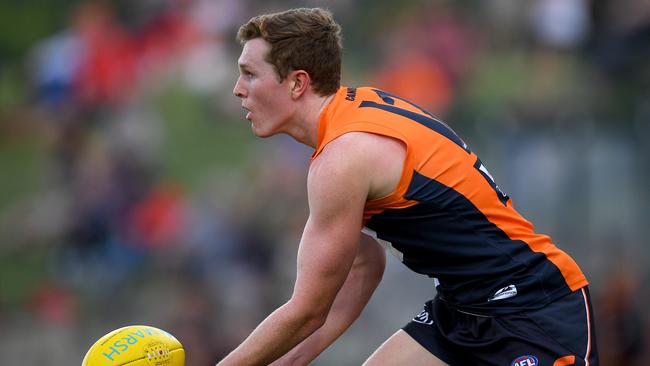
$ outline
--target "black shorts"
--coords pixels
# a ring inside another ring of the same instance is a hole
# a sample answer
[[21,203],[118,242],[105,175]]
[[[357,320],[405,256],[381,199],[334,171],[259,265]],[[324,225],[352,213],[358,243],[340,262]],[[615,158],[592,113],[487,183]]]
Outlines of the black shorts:
[[508,366],[547,366],[580,365],[597,366],[598,362],[593,316],[587,287],[585,287],[539,309],[506,315],[490,316],[473,315],[452,309],[443,301],[437,298],[425,303],[424,310],[402,329],[434,355],[451,366],[481,365]]

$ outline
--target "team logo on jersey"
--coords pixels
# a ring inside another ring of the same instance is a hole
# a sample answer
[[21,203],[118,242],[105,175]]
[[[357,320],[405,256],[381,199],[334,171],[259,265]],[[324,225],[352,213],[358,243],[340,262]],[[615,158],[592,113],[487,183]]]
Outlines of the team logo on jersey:
[[517,289],[515,285],[510,285],[496,291],[492,297],[488,298],[488,302],[505,299],[513,297],[517,295]]
[[537,366],[539,365],[538,360],[535,356],[531,355],[525,355],[519,357],[512,361],[511,365],[509,366]]

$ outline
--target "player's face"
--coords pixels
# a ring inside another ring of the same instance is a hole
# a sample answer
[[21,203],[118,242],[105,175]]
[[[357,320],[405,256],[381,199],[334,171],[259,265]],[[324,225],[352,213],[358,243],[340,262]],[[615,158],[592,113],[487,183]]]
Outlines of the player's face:
[[274,67],[264,59],[271,47],[266,41],[260,38],[256,38],[248,41],[244,44],[243,49],[238,61],[240,74],[234,88],[233,93],[242,100],[242,106],[247,112],[245,118],[251,122],[253,133],[260,137],[266,137],[281,132],[290,116],[290,90],[285,80],[280,81]]

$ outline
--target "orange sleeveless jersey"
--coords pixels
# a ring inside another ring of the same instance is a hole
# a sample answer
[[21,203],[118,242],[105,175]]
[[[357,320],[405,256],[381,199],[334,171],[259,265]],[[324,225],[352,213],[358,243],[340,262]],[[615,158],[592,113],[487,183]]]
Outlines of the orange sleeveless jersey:
[[506,313],[540,307],[562,296],[587,285],[587,280],[573,259],[554,245],[548,236],[535,233],[532,225],[513,208],[511,201],[498,187],[479,159],[448,126],[417,106],[404,99],[373,88],[353,88],[341,87],[321,116],[318,129],[318,145],[311,159],[316,159],[329,142],[347,132],[362,131],[391,137],[403,141],[407,151],[402,177],[396,191],[387,197],[367,201],[364,214],[365,231],[375,236],[410,269],[437,279],[437,291],[440,298],[461,309],[485,314]]

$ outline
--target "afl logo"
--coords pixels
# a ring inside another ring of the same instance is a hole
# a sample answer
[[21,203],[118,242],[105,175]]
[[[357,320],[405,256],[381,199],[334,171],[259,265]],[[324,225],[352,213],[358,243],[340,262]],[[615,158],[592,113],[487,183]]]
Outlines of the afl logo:
[[524,355],[526,356],[521,356],[512,361],[511,365],[509,366],[538,366],[538,360],[535,356],[529,355]]

